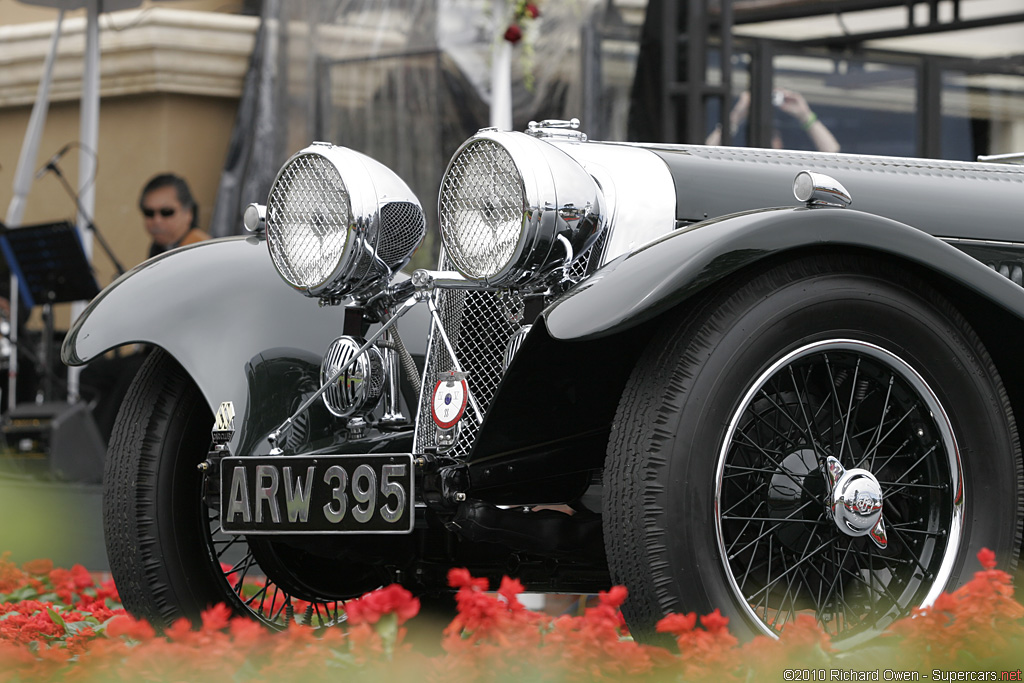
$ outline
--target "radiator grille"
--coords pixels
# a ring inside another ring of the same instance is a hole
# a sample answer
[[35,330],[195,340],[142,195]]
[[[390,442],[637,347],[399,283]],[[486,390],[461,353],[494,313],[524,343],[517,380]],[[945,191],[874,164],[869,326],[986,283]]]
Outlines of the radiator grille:
[[[506,291],[496,293],[459,290],[440,290],[435,294],[439,315],[462,368],[467,374],[468,385],[483,414],[487,412],[502,379],[504,355],[512,336],[525,322],[523,298],[517,293]],[[416,453],[435,445],[436,429],[430,415],[430,395],[439,375],[454,369],[451,359],[438,334],[432,329],[428,347],[425,377],[416,424],[415,441]],[[480,426],[470,405],[462,419],[461,430],[457,444],[445,454],[460,458],[465,457],[472,449]],[[590,273],[600,264],[605,238],[603,234],[589,251],[574,263],[570,272],[578,278]],[[443,252],[438,268],[445,270],[455,267]]]
[[[518,294],[455,290],[438,290],[436,301],[440,317],[463,371],[467,373],[467,385],[484,415],[495,394],[502,375],[502,361],[508,341],[523,322],[523,300]],[[425,380],[421,397],[416,429],[416,450],[421,453],[424,448],[435,444],[435,428],[430,416],[430,395],[439,375],[454,369],[452,361],[438,334],[432,329],[428,350]],[[460,436],[455,446],[446,454],[463,458],[472,448],[479,426],[475,412],[471,405],[462,420]],[[452,265],[446,256],[442,256],[440,269],[451,269]]]

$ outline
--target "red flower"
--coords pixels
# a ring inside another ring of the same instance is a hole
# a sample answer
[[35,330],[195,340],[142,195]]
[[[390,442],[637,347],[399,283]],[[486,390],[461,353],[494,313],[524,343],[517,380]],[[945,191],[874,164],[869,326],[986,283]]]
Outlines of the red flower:
[[155,636],[155,631],[151,625],[143,620],[138,620],[128,615],[124,615],[113,618],[107,625],[106,632],[109,637],[118,638],[125,637],[140,641],[149,640]]
[[179,642],[185,644],[194,644],[198,640],[189,619],[185,617],[178,617],[164,633],[170,641]]
[[22,566],[23,570],[28,573],[39,576],[43,576],[47,575],[53,570],[54,566],[52,560],[46,559],[37,559],[24,563]]
[[540,13],[539,8],[533,3],[527,3],[524,11],[525,15],[532,19],[539,17]]
[[505,40],[514,44],[519,42],[522,39],[523,35],[522,29],[516,24],[511,24],[505,32],[503,36]]
[[618,585],[613,587],[607,592],[603,591],[599,592],[599,596],[600,604],[604,605],[613,609],[619,609],[628,596],[628,592],[625,586]]
[[400,625],[414,616],[419,612],[420,602],[408,590],[397,584],[393,584],[384,588],[373,591],[356,600],[346,603],[345,608],[349,623],[354,624],[375,624],[385,615],[394,613]]
[[708,632],[714,634],[728,633],[728,625],[729,619],[721,614],[719,610],[716,609],[711,613],[700,618],[701,623]]
[[201,617],[202,627],[204,631],[219,631],[228,627],[232,614],[231,609],[224,604],[220,603],[201,613]]
[[980,563],[985,570],[993,570],[996,566],[996,558],[994,552],[987,548],[982,548],[978,553],[977,557]]
[[685,614],[670,614],[664,617],[657,623],[656,628],[658,632],[671,634],[677,637],[690,632],[696,627],[697,621],[697,616],[695,612]]
[[498,592],[507,602],[510,609],[513,610],[525,609],[519,601],[517,596],[525,590],[522,584],[518,579],[512,579],[506,576],[502,578]]
[[253,642],[271,634],[269,630],[256,621],[248,618],[238,618],[231,620],[229,626],[229,631],[234,641],[241,642]]
[[453,588],[459,589],[463,587],[476,590],[487,591],[489,588],[489,581],[485,578],[474,578],[466,568],[451,568],[448,573],[448,584]]

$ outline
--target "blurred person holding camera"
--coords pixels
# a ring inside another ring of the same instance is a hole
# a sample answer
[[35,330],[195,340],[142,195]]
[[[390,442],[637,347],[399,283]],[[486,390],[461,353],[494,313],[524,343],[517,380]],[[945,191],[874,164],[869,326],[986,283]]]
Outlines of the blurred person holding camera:
[[[803,96],[798,92],[782,88],[773,90],[773,105],[781,111],[794,118],[801,128],[809,137],[818,151],[830,153],[838,153],[841,146],[831,132],[811,109]],[[735,133],[748,118],[750,106],[750,91],[744,91],[738,98],[729,116],[731,133]],[[708,135],[705,145],[718,145],[721,141],[721,123]],[[780,149],[784,148],[781,134],[777,127],[773,131],[771,148]]]

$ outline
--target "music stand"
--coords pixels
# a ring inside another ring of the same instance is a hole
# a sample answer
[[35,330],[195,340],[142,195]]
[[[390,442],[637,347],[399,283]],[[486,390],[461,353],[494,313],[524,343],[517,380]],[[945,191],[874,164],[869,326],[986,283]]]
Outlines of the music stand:
[[[7,229],[0,234],[0,247],[11,271],[17,277],[20,298],[29,309],[37,305],[43,305],[46,340],[44,346],[44,376],[49,390],[52,372],[53,318],[50,308],[55,303],[89,300],[99,294],[99,287],[84,251],[79,234],[71,223],[63,221]],[[51,400],[50,391],[46,391],[46,398]]]

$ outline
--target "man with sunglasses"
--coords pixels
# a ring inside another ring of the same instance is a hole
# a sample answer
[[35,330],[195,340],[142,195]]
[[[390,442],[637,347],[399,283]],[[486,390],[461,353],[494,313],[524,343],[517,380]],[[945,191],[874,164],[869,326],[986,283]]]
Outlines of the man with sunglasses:
[[209,239],[209,235],[197,227],[198,210],[188,185],[182,177],[169,173],[154,176],[145,186],[140,196],[139,206],[144,218],[145,229],[152,239],[149,256],[152,257],[173,248]]

